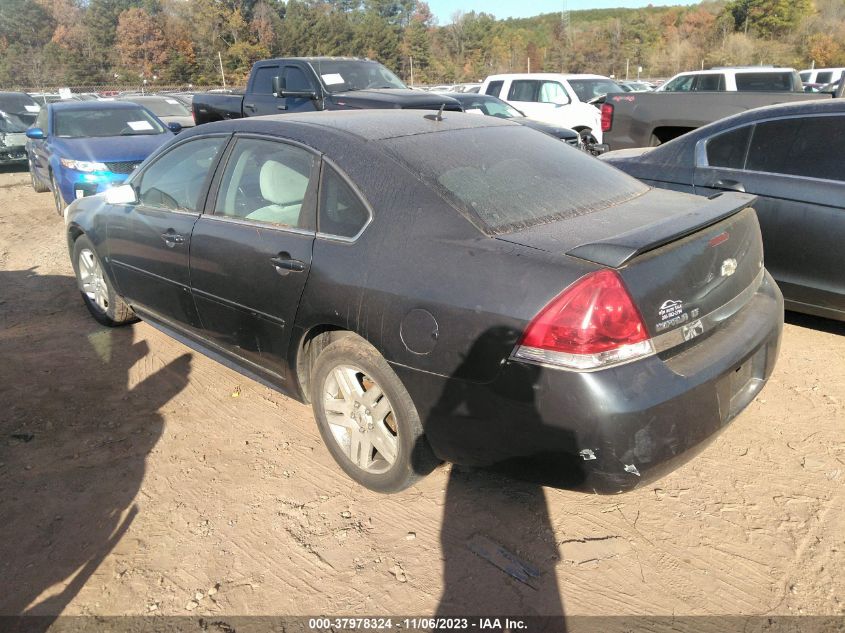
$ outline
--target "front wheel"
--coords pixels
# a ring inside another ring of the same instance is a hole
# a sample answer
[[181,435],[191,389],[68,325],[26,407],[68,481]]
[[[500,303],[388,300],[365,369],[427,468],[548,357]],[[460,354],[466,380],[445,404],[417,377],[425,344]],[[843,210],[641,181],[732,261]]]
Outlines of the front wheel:
[[48,191],[51,189],[49,187],[44,185],[37,177],[35,173],[35,169],[34,165],[31,160],[28,162],[29,170],[31,178],[31,185],[33,189],[36,193],[43,193]]
[[72,260],[79,288],[84,302],[91,315],[101,324],[112,327],[132,322],[137,319],[129,306],[116,294],[105,276],[102,265],[94,247],[88,237],[81,235],[74,243]]
[[53,193],[54,201],[58,215],[63,216],[65,207],[61,192],[60,190],[54,174],[51,174],[51,188]]
[[316,360],[313,370],[311,396],[315,416],[321,436],[338,465],[354,480],[365,487],[378,492],[395,492],[405,489],[430,472],[436,466],[437,461],[424,437],[421,422],[410,396],[398,377],[378,351],[363,339],[350,335],[329,344]]

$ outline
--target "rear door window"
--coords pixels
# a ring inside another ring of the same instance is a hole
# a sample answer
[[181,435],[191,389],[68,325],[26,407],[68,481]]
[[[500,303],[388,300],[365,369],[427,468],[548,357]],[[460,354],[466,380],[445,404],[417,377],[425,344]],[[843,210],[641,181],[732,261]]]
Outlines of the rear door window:
[[707,160],[709,166],[736,169],[740,169],[744,167],[752,126],[746,126],[720,134],[709,139],[706,146]]
[[829,142],[833,139],[845,137],[845,115],[782,119],[757,123],[753,133],[746,166],[748,170],[841,181],[845,181],[845,143]]
[[816,83],[820,83],[825,84],[833,82],[833,71],[826,71],[824,72],[819,72],[817,76]]
[[370,218],[370,213],[367,207],[346,181],[329,165],[324,162],[322,181],[320,189],[320,200],[318,222],[318,230],[321,234],[353,239],[366,226]]
[[491,81],[488,85],[485,92],[486,94],[498,97],[499,96],[504,82],[501,79],[496,81]]
[[736,85],[738,91],[790,91],[793,89],[792,76],[792,72],[749,72],[737,73],[735,77]]
[[313,228],[313,198],[309,187],[316,158],[306,150],[279,142],[252,138],[240,138],[237,142],[228,160],[215,205],[214,214],[269,224],[298,228]]

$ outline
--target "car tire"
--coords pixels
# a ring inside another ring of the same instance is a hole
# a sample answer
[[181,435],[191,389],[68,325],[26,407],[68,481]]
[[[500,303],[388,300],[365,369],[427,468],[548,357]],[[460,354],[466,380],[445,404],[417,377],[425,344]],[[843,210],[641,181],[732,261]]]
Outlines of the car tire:
[[42,193],[50,191],[50,187],[43,184],[36,176],[34,166],[31,161],[28,161],[29,170],[31,178],[31,183],[33,190],[37,193]]
[[311,400],[319,431],[332,456],[345,473],[361,485],[376,492],[387,493],[403,490],[431,472],[438,463],[425,438],[417,410],[402,382],[378,351],[371,345],[355,335],[349,335],[332,342],[320,353],[313,367],[311,383]]
[[93,244],[87,236],[81,235],[74,241],[72,261],[77,282],[84,303],[91,314],[99,323],[106,326],[113,327],[136,321],[137,317],[128,305],[114,291],[105,274],[99,257]]
[[51,185],[50,189],[52,190],[53,194],[54,202],[57,212],[59,216],[63,216],[65,207],[61,192],[60,190],[54,174],[50,174]]

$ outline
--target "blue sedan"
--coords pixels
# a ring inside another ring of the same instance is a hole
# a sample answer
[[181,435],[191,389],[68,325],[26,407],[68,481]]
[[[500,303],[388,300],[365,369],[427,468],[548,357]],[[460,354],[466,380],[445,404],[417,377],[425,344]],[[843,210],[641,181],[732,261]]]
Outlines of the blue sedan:
[[57,212],[61,215],[68,204],[75,199],[98,193],[124,182],[128,176],[148,155],[173,136],[174,130],[164,124],[145,108],[136,104],[120,102],[60,102],[49,105],[40,112],[34,124],[26,133],[28,139],[26,148],[33,188],[38,192],[53,191]]

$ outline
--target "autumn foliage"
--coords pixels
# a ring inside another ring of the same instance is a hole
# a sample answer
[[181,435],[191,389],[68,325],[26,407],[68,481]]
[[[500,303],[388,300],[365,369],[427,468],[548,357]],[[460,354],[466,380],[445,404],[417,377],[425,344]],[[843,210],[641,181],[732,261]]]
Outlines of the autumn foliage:
[[718,0],[687,6],[572,11],[568,20],[558,12],[524,19],[498,19],[489,13],[458,12],[438,24],[426,3],[416,0],[133,0],[1,0],[0,5],[0,83],[3,87],[154,83],[183,84],[221,84],[220,61],[229,84],[243,83],[253,61],[275,55],[356,55],[377,58],[407,79],[420,84],[479,80],[493,72],[512,71],[564,71],[636,76],[639,66],[646,77],[665,77],[681,70],[722,65],[776,64],[797,67],[845,65],[845,3],[841,0]]

